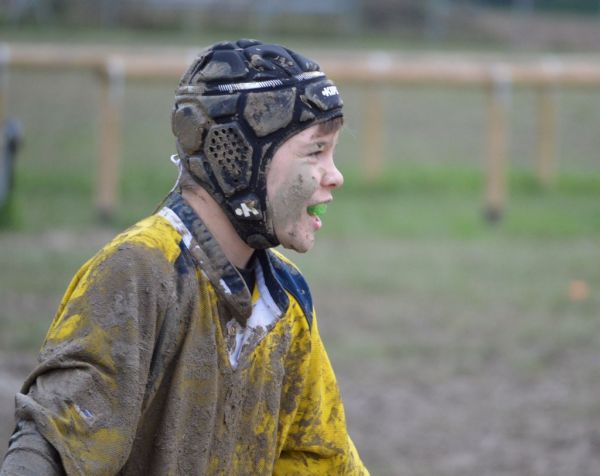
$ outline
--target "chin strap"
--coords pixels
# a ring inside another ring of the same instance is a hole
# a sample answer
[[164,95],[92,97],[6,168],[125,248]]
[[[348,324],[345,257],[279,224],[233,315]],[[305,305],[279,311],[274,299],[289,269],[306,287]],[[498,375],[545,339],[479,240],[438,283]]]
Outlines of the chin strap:
[[170,156],[170,162],[178,168],[178,175],[176,180],[173,186],[169,192],[169,194],[177,190],[181,191],[181,187],[180,182],[183,172],[183,165],[181,160],[177,154],[174,154]]

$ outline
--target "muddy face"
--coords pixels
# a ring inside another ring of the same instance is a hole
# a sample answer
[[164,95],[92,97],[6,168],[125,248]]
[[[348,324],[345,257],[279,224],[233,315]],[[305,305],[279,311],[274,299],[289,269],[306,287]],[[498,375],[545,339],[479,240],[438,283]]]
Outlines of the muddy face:
[[301,252],[309,251],[314,244],[315,234],[321,227],[321,219],[307,213],[307,207],[320,203],[327,203],[332,200],[332,190],[342,185],[343,177],[334,164],[333,155],[339,132],[324,134],[319,133],[319,126],[315,125],[288,139],[276,152],[271,162],[267,178],[268,209],[277,237],[283,247]]

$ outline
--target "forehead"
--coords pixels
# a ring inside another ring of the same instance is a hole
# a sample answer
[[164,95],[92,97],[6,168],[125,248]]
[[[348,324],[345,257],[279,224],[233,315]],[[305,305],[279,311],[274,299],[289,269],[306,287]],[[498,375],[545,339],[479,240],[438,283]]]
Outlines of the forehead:
[[316,144],[326,145],[335,143],[339,134],[339,130],[324,133],[318,123],[292,136],[288,141],[289,145],[302,147],[303,146],[310,146]]

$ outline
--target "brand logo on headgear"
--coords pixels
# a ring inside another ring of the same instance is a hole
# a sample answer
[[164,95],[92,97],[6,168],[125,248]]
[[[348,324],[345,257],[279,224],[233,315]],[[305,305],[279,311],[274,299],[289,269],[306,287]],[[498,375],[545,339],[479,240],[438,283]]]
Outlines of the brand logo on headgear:
[[236,208],[234,213],[238,216],[247,218],[253,216],[257,216],[259,215],[259,211],[251,204],[253,203],[248,203],[248,204],[243,202],[240,207]]
[[322,92],[321,92],[323,96],[330,97],[330,96],[339,95],[339,92],[336,86],[328,86],[324,88],[323,88]]

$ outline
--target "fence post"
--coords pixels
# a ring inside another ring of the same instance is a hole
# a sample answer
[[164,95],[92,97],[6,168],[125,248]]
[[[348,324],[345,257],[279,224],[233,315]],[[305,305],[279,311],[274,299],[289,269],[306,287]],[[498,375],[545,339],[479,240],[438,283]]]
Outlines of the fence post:
[[501,219],[504,209],[507,193],[507,166],[508,138],[507,115],[511,97],[511,72],[508,66],[502,65],[493,65],[490,71],[490,81],[487,92],[488,99],[487,164],[487,179],[485,195],[485,204],[484,215],[486,220],[493,223]]
[[543,85],[538,90],[538,163],[537,172],[538,178],[542,186],[547,187],[551,186],[555,182],[556,168],[557,117],[556,98],[556,89],[554,85]]
[[119,164],[120,160],[121,119],[120,115],[121,111],[120,107],[124,91],[125,75],[124,64],[119,59],[109,58],[100,72],[101,97],[100,112],[100,147],[96,188],[96,207],[101,220],[110,220],[114,215],[118,199]]
[[366,136],[364,140],[364,149],[363,153],[364,159],[365,175],[367,182],[372,183],[376,181],[381,175],[383,151],[383,109],[381,95],[381,89],[379,85],[368,84],[365,89],[365,116],[364,114]]
[[554,183],[556,175],[557,147],[557,92],[556,75],[560,72],[561,64],[556,60],[551,59],[546,61],[543,65],[544,70],[550,75],[550,81],[545,83],[537,89],[538,104],[537,108],[538,114],[537,122],[538,128],[538,145],[537,150],[538,154],[537,169],[537,174],[540,184],[545,187],[549,187]]

